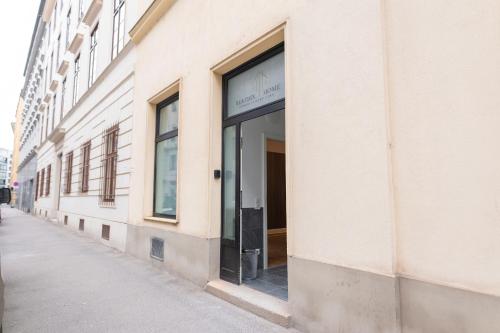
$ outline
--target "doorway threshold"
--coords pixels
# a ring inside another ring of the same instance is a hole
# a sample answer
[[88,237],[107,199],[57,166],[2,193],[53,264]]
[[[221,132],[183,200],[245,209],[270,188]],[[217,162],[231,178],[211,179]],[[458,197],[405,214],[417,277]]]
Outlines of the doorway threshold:
[[286,301],[288,300],[288,293],[287,270],[287,264],[283,265],[266,269],[258,269],[258,277],[255,279],[247,280],[243,280],[243,284],[251,288],[265,293],[276,297]]
[[290,324],[290,316],[287,302],[275,297],[245,286],[243,285],[238,285],[218,279],[211,281],[206,285],[205,290],[211,294],[263,318],[274,323],[282,326],[288,328]]

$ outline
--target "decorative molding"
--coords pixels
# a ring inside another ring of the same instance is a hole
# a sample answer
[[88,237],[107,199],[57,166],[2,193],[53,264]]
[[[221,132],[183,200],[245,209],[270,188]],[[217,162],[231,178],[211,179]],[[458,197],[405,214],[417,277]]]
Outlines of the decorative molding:
[[59,75],[64,76],[66,73],[69,67],[69,61],[67,60],[63,60],[60,64],[58,69],[57,72]]
[[54,79],[53,79],[49,87],[50,90],[54,92],[55,92],[56,88],[57,89],[59,82],[58,80]]
[[130,36],[133,42],[136,44],[140,43],[147,34],[156,24],[165,13],[169,10],[176,0],[154,0],[144,13],[132,28],[129,33]]
[[58,143],[59,142],[64,138],[65,134],[65,129],[60,127],[56,127],[50,134],[47,138],[50,141],[54,143]]
[[89,6],[88,7],[86,12],[82,20],[83,23],[90,27],[94,24],[97,17],[101,9],[103,4],[103,0],[92,0]]
[[84,37],[82,33],[76,32],[68,48],[68,51],[75,55],[77,54],[82,44]]
[[181,79],[179,79],[169,85],[168,86],[157,93],[150,98],[148,100],[149,103],[155,105],[161,102],[167,98],[171,96],[180,91],[181,81]]
[[211,70],[218,75],[222,75],[228,72],[242,64],[270,49],[280,43],[284,42],[285,34],[286,22],[283,22],[266,33],[243,48],[237,51],[211,67]]
[[43,100],[45,103],[49,103],[51,99],[52,95],[50,92],[47,92],[47,93],[44,98]]
[[145,221],[158,222],[172,224],[178,224],[178,220],[176,219],[163,218],[150,216],[145,216],[144,219]]

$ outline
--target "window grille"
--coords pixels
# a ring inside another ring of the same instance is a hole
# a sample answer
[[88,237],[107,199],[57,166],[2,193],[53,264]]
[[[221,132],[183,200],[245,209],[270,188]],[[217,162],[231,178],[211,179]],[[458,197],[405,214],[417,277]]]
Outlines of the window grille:
[[101,205],[107,205],[109,206],[114,205],[115,199],[116,178],[116,174],[118,151],[118,141],[119,125],[115,124],[103,132],[101,171],[100,201]]
[[41,173],[40,186],[40,192],[39,196],[42,197],[44,194],[44,190],[45,174],[45,169],[42,169]]
[[37,201],[38,197],[39,190],[40,176],[40,172],[37,172],[36,178],[36,182],[35,197],[35,201]]
[[50,193],[50,189],[51,175],[51,167],[50,163],[47,167],[47,171],[46,186],[45,194],[47,197]]
[[65,185],[65,189],[64,193],[67,194],[71,193],[72,174],[73,162],[73,153],[72,151],[66,154],[66,174]]
[[80,173],[81,177],[80,188],[81,192],[88,192],[89,188],[89,182],[90,162],[90,158],[91,142],[90,140],[88,141],[82,145],[81,152],[81,168]]

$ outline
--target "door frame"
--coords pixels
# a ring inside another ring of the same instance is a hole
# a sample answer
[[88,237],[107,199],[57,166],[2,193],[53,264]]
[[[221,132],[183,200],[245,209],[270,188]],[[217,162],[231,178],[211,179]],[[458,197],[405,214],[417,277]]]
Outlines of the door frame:
[[[241,284],[241,192],[241,124],[246,121],[279,111],[285,110],[285,98],[241,113],[233,116],[228,116],[228,106],[227,102],[228,94],[228,81],[232,78],[248,70],[274,56],[284,52],[284,43],[280,43],[269,50],[261,54],[229,72],[222,76],[222,102],[221,151],[221,197],[220,262],[220,278],[227,281],[237,284]],[[225,171],[224,164],[225,160],[224,147],[225,144],[224,131],[226,127],[235,126],[236,133],[235,138],[235,164],[235,195],[235,240],[224,239],[224,219]],[[229,252],[237,258],[237,264],[231,269],[223,266],[224,262],[223,254]]]

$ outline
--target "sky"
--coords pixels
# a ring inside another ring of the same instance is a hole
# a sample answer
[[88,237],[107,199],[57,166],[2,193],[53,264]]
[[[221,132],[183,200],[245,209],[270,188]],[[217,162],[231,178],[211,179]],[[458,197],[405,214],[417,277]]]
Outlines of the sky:
[[23,73],[38,9],[39,5],[39,0],[17,0],[13,1],[5,1],[0,12],[0,31],[2,31],[2,45],[0,51],[0,99],[1,103],[0,110],[0,147],[13,150],[13,135],[11,127],[11,122],[15,121],[15,114],[20,93],[24,83]]

